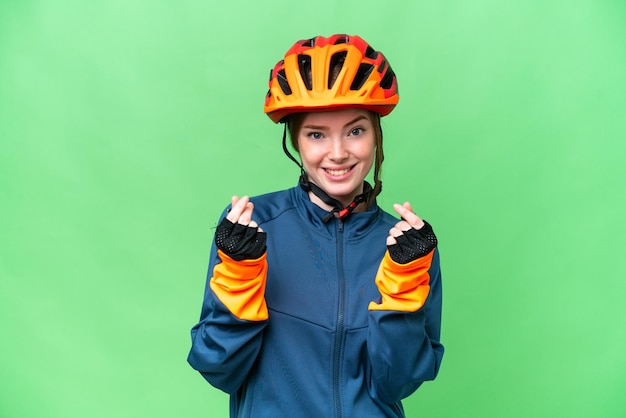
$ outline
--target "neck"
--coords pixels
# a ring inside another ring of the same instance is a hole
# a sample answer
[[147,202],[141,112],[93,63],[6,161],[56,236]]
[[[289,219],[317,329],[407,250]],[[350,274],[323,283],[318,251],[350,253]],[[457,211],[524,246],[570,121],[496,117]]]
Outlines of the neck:
[[[330,196],[323,190],[313,183],[310,183],[306,178],[306,174],[303,170],[300,179],[300,185],[308,194],[312,202],[324,210],[328,211],[328,215],[324,218],[324,222],[326,222],[334,217],[337,217],[342,220],[346,218],[353,212],[365,211],[369,197],[372,191],[371,187],[367,182],[363,182],[359,189],[360,193],[350,197],[344,201],[340,201]],[[348,202],[348,199],[352,200]]]
[[[325,202],[312,191],[309,191],[308,194],[311,201],[312,202],[321,208],[327,211],[332,211],[335,207]],[[342,208],[347,206],[353,201],[355,197],[363,192],[362,186],[359,191],[352,196],[346,199],[337,199],[337,201],[341,203]],[[365,205],[359,205],[351,212],[361,212],[366,209]]]
[[[326,211],[332,211],[335,207],[328,204],[323,201],[316,195],[313,192],[309,191],[308,194],[311,201],[313,203],[319,207]],[[363,205],[359,205],[359,207],[355,208],[353,212],[359,212],[363,210],[361,207]],[[345,207],[351,202],[349,202],[345,204],[342,203],[343,207]],[[336,213],[335,216],[339,216]]]

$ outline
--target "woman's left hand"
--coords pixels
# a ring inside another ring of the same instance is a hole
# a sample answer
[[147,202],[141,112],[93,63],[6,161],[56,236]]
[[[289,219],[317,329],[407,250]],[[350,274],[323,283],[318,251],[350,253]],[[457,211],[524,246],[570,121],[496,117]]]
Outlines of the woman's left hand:
[[397,243],[396,238],[397,237],[412,228],[418,230],[422,228],[425,224],[423,220],[413,212],[412,208],[409,202],[405,202],[403,205],[395,204],[393,206],[394,210],[399,214],[402,219],[394,227],[390,229],[386,242],[388,246],[393,245]]

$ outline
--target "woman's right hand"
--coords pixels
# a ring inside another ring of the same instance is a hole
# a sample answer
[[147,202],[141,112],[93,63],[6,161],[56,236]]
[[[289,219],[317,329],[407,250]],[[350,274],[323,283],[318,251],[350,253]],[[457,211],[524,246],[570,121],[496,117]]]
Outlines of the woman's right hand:
[[236,260],[256,259],[262,256],[266,250],[266,235],[258,225],[252,218],[254,207],[248,196],[241,197],[233,196],[231,199],[232,204],[230,209],[225,218],[221,221],[216,230],[215,239],[217,247],[227,255]]
[[254,206],[247,195],[240,198],[234,194],[231,199],[231,209],[226,217],[231,223],[238,223],[253,228],[257,228],[259,232],[263,232],[261,228],[258,228],[258,224],[252,219]]

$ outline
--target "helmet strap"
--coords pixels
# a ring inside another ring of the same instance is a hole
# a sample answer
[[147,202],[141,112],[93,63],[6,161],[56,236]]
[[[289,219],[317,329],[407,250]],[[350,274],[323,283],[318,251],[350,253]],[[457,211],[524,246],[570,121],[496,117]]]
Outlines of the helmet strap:
[[292,155],[288,148],[286,139],[287,137],[287,123],[283,121],[284,127],[284,129],[282,141],[282,146],[285,153],[301,170],[301,173],[304,173],[304,168],[300,162]]
[[311,192],[326,204],[333,207],[323,219],[324,224],[332,219],[336,215],[342,222],[354,211],[359,204],[367,202],[372,191],[372,187],[368,182],[364,181],[364,190],[362,194],[357,195],[349,205],[344,207],[339,201],[329,196],[325,191],[315,184],[307,180],[307,173],[303,171],[300,177],[299,184],[302,189],[307,192]]

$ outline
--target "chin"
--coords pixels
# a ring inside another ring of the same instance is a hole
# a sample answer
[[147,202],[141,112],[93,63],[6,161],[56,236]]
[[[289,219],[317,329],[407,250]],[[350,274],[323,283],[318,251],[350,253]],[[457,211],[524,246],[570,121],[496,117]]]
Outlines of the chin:
[[342,201],[347,200],[352,201],[353,199],[351,196],[360,194],[354,190],[357,188],[352,188],[348,190],[344,188],[333,188],[331,187],[324,191],[337,200]]

